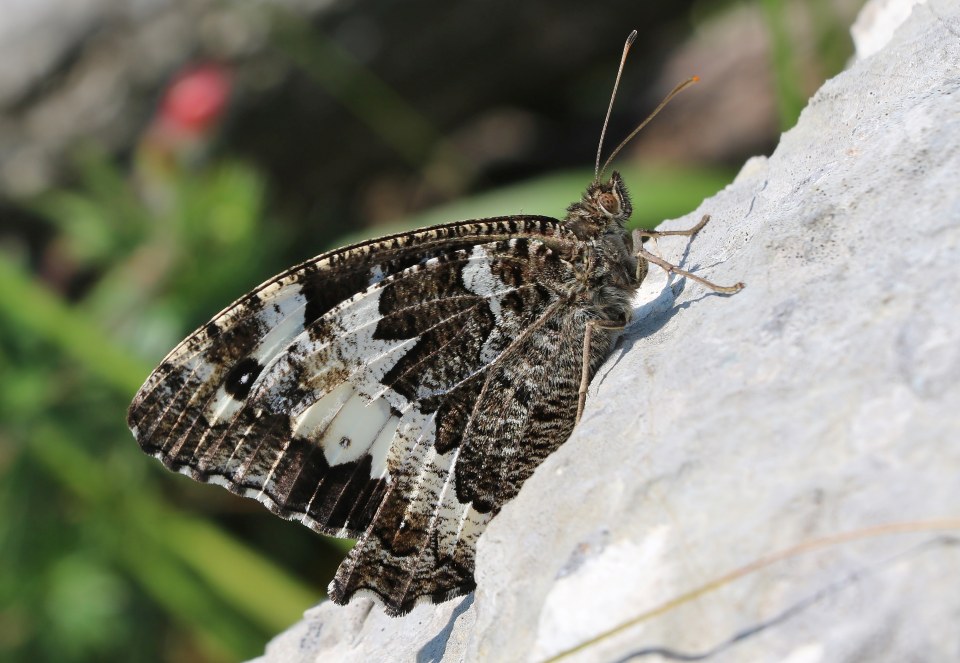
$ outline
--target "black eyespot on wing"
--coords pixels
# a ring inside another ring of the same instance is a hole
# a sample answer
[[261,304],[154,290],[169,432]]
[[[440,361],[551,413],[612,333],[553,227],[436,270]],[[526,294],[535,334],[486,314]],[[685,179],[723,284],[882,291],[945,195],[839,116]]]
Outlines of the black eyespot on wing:
[[264,368],[255,358],[247,357],[236,364],[227,375],[224,381],[224,388],[226,392],[236,400],[242,400],[248,395],[253,384]]

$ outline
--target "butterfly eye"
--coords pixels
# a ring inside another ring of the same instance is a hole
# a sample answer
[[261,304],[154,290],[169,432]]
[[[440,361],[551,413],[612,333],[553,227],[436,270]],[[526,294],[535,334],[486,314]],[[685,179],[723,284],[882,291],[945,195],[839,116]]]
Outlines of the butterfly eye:
[[620,203],[616,196],[612,193],[606,192],[599,195],[598,202],[603,211],[612,216],[618,214],[621,210]]

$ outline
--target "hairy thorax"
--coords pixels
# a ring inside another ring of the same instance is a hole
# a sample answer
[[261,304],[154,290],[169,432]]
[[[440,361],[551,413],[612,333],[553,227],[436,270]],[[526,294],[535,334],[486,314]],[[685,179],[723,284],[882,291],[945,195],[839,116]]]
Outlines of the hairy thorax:
[[625,324],[629,321],[632,308],[630,302],[646,271],[645,262],[638,265],[638,258],[634,255],[633,241],[624,227],[632,212],[632,205],[626,188],[619,174],[614,172],[608,182],[594,182],[584,193],[581,199],[569,207],[562,224],[580,240],[572,249],[569,259],[577,278],[570,284],[569,297],[585,312],[587,317],[613,325],[617,323]]

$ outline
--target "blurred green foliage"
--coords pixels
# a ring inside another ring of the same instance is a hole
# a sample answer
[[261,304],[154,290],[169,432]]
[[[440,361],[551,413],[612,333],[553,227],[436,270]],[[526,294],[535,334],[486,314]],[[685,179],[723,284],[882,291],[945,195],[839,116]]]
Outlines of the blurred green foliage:
[[[852,53],[852,43],[846,22],[842,20],[832,0],[812,0],[806,3],[792,3],[785,0],[760,0],[771,43],[771,55],[776,97],[781,129],[786,130],[795,125],[809,97],[822,81],[840,71]],[[798,45],[800,31],[790,28],[799,22],[807,24],[806,39],[809,48],[803,53]]]

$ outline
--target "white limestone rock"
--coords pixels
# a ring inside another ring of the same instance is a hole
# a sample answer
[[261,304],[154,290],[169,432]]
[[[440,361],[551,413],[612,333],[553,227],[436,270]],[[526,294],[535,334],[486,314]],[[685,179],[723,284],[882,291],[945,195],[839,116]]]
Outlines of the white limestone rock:
[[856,52],[856,57],[862,59],[876,53],[888,43],[897,29],[907,18],[915,5],[925,2],[927,0],[873,0],[864,6],[850,30]]
[[564,660],[598,661],[710,655],[712,661],[844,661],[959,660],[960,476],[960,4],[931,0],[917,7],[884,47],[824,85],[771,157],[749,160],[735,182],[686,218],[668,222],[666,228],[690,227],[704,212],[714,215],[710,226],[688,246],[680,238],[658,242],[663,255],[719,283],[746,281],[746,290],[726,298],[652,268],[634,323],[591,387],[585,418],[571,439],[542,466],[480,539],[476,595],[391,619],[366,600],[346,607],[323,604],[271,643],[261,661],[543,661],[634,619],[633,625],[588,646]]

